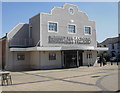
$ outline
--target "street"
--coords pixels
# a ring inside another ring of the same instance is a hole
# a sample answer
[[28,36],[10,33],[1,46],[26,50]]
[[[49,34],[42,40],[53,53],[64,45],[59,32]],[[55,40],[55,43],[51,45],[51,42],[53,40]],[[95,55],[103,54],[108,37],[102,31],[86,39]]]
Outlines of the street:
[[13,84],[11,85],[6,86],[6,85],[2,87],[2,90],[5,91],[115,91],[119,90],[118,87],[118,66],[115,64],[112,65],[108,64],[100,68],[100,65],[94,66],[89,67],[85,66],[77,68],[63,69],[45,70],[26,71],[22,72],[11,72]]

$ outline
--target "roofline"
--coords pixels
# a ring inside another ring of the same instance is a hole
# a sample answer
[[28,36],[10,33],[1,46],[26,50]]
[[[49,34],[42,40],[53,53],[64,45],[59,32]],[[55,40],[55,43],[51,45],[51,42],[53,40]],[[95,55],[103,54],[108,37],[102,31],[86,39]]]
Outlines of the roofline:
[[8,35],[20,24],[26,24],[24,23],[19,23],[11,29],[8,33]]
[[87,51],[91,50],[95,51],[93,50],[98,51],[106,51],[109,49],[105,47],[100,48],[102,47],[98,47],[96,48],[92,46],[88,47],[84,48],[86,47],[36,47],[22,48],[10,48],[10,51],[28,51],[26,52],[33,51],[56,51],[69,50],[86,50]]
[[79,7],[77,5],[68,3],[65,3],[61,6],[64,7],[66,5],[71,5],[77,7]]
[[28,19],[30,20],[36,16],[40,15],[40,13],[39,13],[35,15]]
[[[41,12],[34,16],[40,15],[38,14],[43,14],[52,15],[52,10],[53,12],[54,8],[59,8],[64,9],[64,6],[69,5],[73,5],[71,6],[77,7],[79,13],[80,12],[81,12],[86,15],[88,20],[96,23],[96,21],[94,20],[90,20],[88,14],[87,13],[80,10],[79,10],[78,6],[73,4],[66,3],[61,6],[63,7],[56,7],[56,6],[51,9],[50,12],[46,13],[45,12]],[[31,17],[30,19],[34,17],[35,16]]]
[[7,36],[4,36],[0,38],[0,40],[7,38]]

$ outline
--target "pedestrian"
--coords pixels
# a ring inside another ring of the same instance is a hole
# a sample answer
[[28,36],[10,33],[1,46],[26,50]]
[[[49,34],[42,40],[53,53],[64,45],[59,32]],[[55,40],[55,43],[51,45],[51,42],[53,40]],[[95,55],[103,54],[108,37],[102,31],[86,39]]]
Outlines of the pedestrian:
[[100,64],[100,68],[102,65],[102,57],[101,55],[99,59]]
[[119,59],[117,57],[117,65],[119,65]]
[[102,62],[103,60],[103,66],[106,65],[106,60],[103,56]]
[[111,60],[111,65],[113,65],[113,62]]

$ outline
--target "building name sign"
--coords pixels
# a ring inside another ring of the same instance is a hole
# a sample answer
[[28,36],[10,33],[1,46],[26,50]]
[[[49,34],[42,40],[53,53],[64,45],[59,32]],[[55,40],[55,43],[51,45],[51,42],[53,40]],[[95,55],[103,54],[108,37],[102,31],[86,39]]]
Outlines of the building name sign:
[[74,36],[72,37],[58,36],[48,36],[48,43],[53,44],[90,44],[91,43],[91,39],[90,38],[78,37]]

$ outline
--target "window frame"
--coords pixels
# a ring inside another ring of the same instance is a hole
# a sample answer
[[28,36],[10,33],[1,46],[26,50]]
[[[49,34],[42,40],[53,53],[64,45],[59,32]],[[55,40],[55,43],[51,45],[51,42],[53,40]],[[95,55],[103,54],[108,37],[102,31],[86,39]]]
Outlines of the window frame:
[[93,53],[91,52],[87,52],[86,57],[88,59],[92,59],[93,57]]
[[[24,61],[25,59],[25,53],[17,53],[17,61]],[[23,56],[23,59],[18,58],[18,56]]]
[[[74,13],[74,9],[73,7],[69,7],[68,12],[70,13],[68,14],[74,15],[75,11]],[[70,8],[71,9],[73,10],[73,13],[70,12]]]
[[[70,34],[76,34],[77,32],[77,28],[76,24],[68,24],[67,27],[67,33]],[[75,33],[69,32],[69,25],[71,25],[75,26]]]
[[[52,21],[48,21],[48,32],[57,33],[58,33],[58,22]],[[49,30],[49,23],[56,23],[57,25],[57,31]]]
[[[57,56],[56,52],[49,52],[48,57],[49,61],[53,61],[57,60]],[[53,54],[51,55],[55,54],[55,59],[54,57],[50,58],[50,54]]]
[[[84,35],[92,35],[92,27],[90,26],[84,26]],[[85,27],[90,27],[91,31],[91,34],[89,34],[85,33]]]

